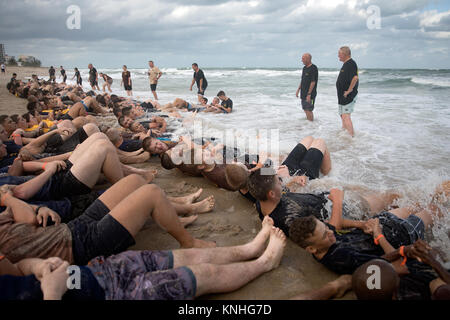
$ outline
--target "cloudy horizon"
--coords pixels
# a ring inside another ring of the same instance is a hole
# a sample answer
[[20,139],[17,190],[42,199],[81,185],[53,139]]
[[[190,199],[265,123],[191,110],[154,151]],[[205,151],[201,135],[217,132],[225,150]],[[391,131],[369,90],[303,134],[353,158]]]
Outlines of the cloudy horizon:
[[[220,0],[216,1],[198,0],[185,1],[177,0],[91,1],[46,0],[8,1],[0,0],[2,7],[0,14],[0,43],[5,44],[7,55],[32,55],[41,60],[43,66],[87,67],[90,62],[101,68],[118,68],[125,63],[130,68],[146,68],[148,59],[154,60],[159,67],[188,67],[195,61],[202,67],[270,67],[293,68],[301,66],[300,56],[306,51],[312,54],[314,63],[323,68],[336,68],[341,65],[337,57],[338,48],[343,45],[349,45],[360,68],[450,68],[450,4],[442,0],[399,0],[395,1],[379,0],[301,0],[297,1],[287,0],[270,1],[264,0]],[[67,21],[71,16],[66,9],[72,5],[79,6],[81,14],[81,29],[67,29]]]

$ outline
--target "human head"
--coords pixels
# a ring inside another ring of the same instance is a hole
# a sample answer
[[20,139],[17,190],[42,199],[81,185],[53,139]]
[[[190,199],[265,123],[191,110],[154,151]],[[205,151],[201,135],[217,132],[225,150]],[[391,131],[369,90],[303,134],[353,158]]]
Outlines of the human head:
[[125,65],[123,65],[123,70],[126,71],[127,71],[127,66]]
[[212,103],[214,105],[219,103],[220,101],[221,100],[217,97],[214,97]]
[[15,130],[17,129],[17,126],[8,115],[1,115],[0,118],[0,123],[4,128],[9,135]]
[[153,61],[149,61],[149,67],[152,68],[154,67],[154,62]]
[[30,113],[29,112],[22,115],[23,119],[24,118],[27,123],[29,127],[31,127],[35,125],[38,125],[39,123],[35,117]]
[[320,221],[313,215],[306,216],[295,219],[290,226],[289,235],[292,241],[312,254],[316,254],[327,251],[336,241],[333,231],[329,229],[327,225]]
[[359,300],[391,300],[395,298],[400,279],[396,271],[390,263],[381,259],[373,259],[356,269],[352,276],[352,288],[354,292]]
[[17,76],[17,74],[15,73],[13,73],[13,78],[16,78]]
[[130,106],[122,108],[121,112],[123,116],[125,116],[131,118],[132,118],[131,116],[132,112],[132,108],[133,107]]
[[27,129],[28,127],[26,120],[21,116],[17,114],[15,114],[11,116],[11,120],[16,124],[17,128]]
[[168,145],[155,138],[151,137],[148,137],[143,140],[143,142],[142,146],[144,150],[152,154],[161,154],[165,152],[169,149]]
[[344,46],[340,48],[338,52],[338,56],[340,61],[344,62],[348,59],[351,58],[351,51],[349,47],[348,46]]
[[121,126],[128,129],[133,122],[134,121],[130,118],[123,115],[119,117],[118,121]]
[[132,119],[132,123],[129,126],[129,130],[130,130],[135,133],[141,132],[145,132],[146,131],[142,124],[137,121],[133,121]]
[[228,164],[226,167],[225,172],[225,177],[228,184],[233,190],[237,190],[246,188],[248,180],[249,172],[247,168],[244,164],[240,163],[236,163],[232,164]]
[[93,67],[94,66],[90,63],[88,66],[89,69],[92,69]]
[[[268,200],[272,201],[277,202],[281,199],[281,183],[275,173],[276,172],[271,172],[272,174],[263,175],[261,169],[257,169],[256,171],[252,172],[249,178],[248,182],[248,186],[250,194],[258,200],[262,201],[266,201]],[[271,170],[266,168],[265,170]]]
[[312,57],[310,53],[304,53],[302,57],[302,61],[305,66],[308,66],[310,63],[311,65]]
[[192,65],[192,69],[196,72],[197,72],[199,68],[197,63],[193,63]]
[[74,69],[77,73],[78,72],[78,68],[75,67]]
[[201,100],[202,104],[205,105],[208,103],[208,99],[206,97],[202,97]]
[[220,100],[224,100],[226,97],[226,95],[224,91],[219,91],[217,94],[217,96]]
[[104,106],[106,106],[106,101],[104,96],[102,95],[97,95],[96,97],[96,101]]
[[161,154],[161,165],[164,169],[169,170],[176,168],[176,166],[173,162],[170,156],[167,152],[165,152]]

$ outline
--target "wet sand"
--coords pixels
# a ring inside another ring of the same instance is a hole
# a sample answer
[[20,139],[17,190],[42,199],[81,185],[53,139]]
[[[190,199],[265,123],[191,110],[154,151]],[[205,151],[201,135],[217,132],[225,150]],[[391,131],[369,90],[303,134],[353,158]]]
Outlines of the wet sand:
[[[169,171],[162,168],[159,164],[158,158],[153,157],[148,163],[135,166],[141,168],[156,168],[159,172],[154,182],[162,188],[169,196],[182,196],[195,191],[199,188],[203,188],[203,193],[199,200],[205,199],[208,195],[214,195],[217,204],[212,212],[200,215],[196,221],[186,229],[194,236],[203,240],[216,241],[218,246],[230,246],[243,244],[251,240],[261,228],[261,224],[253,204],[236,192],[231,192],[218,188],[203,178],[185,176],[176,170]],[[331,272],[314,260],[311,255],[288,240],[283,258],[278,268],[261,276],[239,290],[226,294],[217,294],[201,297],[201,299],[258,300],[268,300],[287,299],[298,294],[321,286],[337,278],[337,275]],[[0,114],[26,113],[26,100],[10,95],[5,86],[15,71],[18,75],[18,79],[29,77],[34,73],[43,78],[48,78],[48,68],[7,67],[7,76],[0,76]],[[136,237],[136,245],[129,250],[167,250],[179,248],[178,242],[160,228],[154,222],[149,222],[146,226]],[[355,299],[354,294],[350,292],[345,295],[343,299]]]

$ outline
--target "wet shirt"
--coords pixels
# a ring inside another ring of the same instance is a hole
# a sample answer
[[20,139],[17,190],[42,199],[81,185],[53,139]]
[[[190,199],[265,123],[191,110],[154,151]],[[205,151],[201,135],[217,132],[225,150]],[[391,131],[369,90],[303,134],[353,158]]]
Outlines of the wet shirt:
[[194,72],[194,78],[197,84],[197,87],[200,88],[200,80],[203,79],[202,88],[203,89],[207,87],[208,85],[208,83],[205,77],[204,72],[200,69],[199,68],[198,72]]
[[129,84],[129,80],[131,76],[130,72],[128,71],[124,72],[122,72],[122,79],[125,85],[128,85]]
[[66,71],[63,69],[61,69],[60,72],[63,77],[67,76],[66,75]]
[[159,68],[155,66],[149,70],[150,84],[156,84],[157,82],[157,78],[158,76],[161,72]]
[[302,100],[306,100],[307,96],[312,81],[316,83],[311,93],[311,99],[315,98],[317,94],[318,70],[319,69],[315,66],[317,65],[312,64],[312,65],[308,67],[304,66],[302,73],[301,84],[301,94],[300,96]]
[[50,76],[54,76],[55,74],[55,69],[54,68],[50,68],[49,70],[49,74]]
[[231,99],[227,99],[227,100],[222,101],[221,106],[228,109],[229,108],[230,108],[230,112],[232,112],[233,104],[232,100]]
[[58,257],[69,262],[73,261],[72,252],[72,236],[67,224],[61,224],[57,226],[48,226],[45,228],[25,223],[16,223],[13,216],[12,212],[6,211],[0,214],[0,250],[13,264],[23,259],[32,257],[45,259],[52,257]]
[[[323,195],[296,193],[286,192],[288,193],[283,194],[278,205],[268,216],[274,220],[274,226],[280,228],[289,237],[289,229],[293,221],[298,218],[313,215],[318,219],[322,221],[328,217],[328,213],[324,206],[327,201]],[[264,216],[262,213],[260,202],[256,200],[256,208],[259,214],[260,219],[263,220]]]
[[79,71],[76,71],[75,75],[78,81],[79,79],[80,81],[81,76]]
[[97,71],[96,68],[92,68],[89,72],[89,78],[91,81],[96,80]]
[[359,79],[357,82],[351,93],[346,97],[344,97],[344,93],[349,89],[352,79],[356,76],[358,76],[358,69],[357,65],[353,59],[351,59],[344,63],[340,71],[336,84],[338,99],[338,103],[341,105],[346,105],[352,102],[358,93]]

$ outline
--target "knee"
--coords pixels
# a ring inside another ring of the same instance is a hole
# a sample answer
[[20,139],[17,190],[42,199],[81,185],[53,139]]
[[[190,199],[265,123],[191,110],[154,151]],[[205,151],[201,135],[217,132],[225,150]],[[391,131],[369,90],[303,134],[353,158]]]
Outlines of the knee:
[[87,135],[90,136],[96,133],[100,133],[100,131],[96,124],[90,123],[89,123],[85,125],[84,124],[83,128]]
[[147,184],[142,187],[145,191],[145,192],[153,197],[161,198],[165,197],[165,193],[160,187],[155,184]]
[[132,175],[128,175],[125,179],[131,184],[138,187],[142,186],[146,184],[145,180],[139,175],[135,174],[130,174]]

